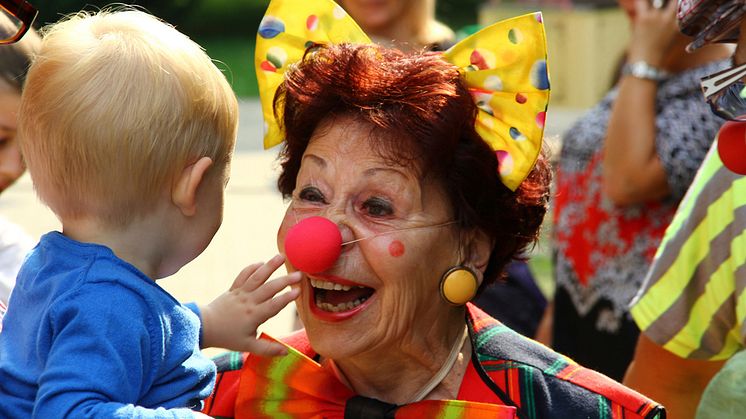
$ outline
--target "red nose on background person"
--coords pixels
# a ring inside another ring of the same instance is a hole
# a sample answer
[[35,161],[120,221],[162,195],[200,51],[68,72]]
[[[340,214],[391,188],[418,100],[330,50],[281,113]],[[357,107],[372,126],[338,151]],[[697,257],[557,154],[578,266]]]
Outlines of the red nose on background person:
[[301,221],[289,229],[285,239],[285,253],[287,258],[296,269],[309,273],[316,273],[326,271],[334,264],[341,254],[342,242],[342,236],[337,225],[329,219],[318,216],[312,216]]
[[718,150],[719,156],[725,167],[737,174],[746,175],[746,122],[732,121],[727,121],[720,129],[718,135]]

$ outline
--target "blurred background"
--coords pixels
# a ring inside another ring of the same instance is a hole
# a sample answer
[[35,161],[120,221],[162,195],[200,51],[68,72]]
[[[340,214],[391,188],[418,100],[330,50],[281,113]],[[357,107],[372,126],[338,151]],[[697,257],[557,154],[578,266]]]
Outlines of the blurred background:
[[[241,119],[235,158],[226,195],[225,213],[223,225],[206,251],[174,276],[158,282],[181,301],[208,302],[228,288],[238,272],[246,265],[271,258],[277,251],[275,236],[286,207],[275,186],[277,176],[276,149],[266,150],[261,149],[262,123],[253,60],[255,33],[269,0],[160,0],[133,2],[170,23],[202,45],[225,73],[239,98]],[[543,11],[548,40],[552,93],[546,126],[546,133],[552,155],[559,156],[559,137],[582,112],[598,101],[610,86],[628,35],[627,21],[614,0],[437,0],[437,18],[463,37],[499,20],[538,10]],[[48,231],[59,229],[59,224],[53,214],[36,200],[29,175],[25,174],[0,200],[0,214],[19,224],[35,238]],[[31,0],[40,11],[36,27],[54,22],[64,15],[84,9],[93,10],[109,5],[111,1],[61,0]],[[548,241],[551,233],[550,216],[547,216],[543,239],[532,255],[530,266],[542,290],[548,295],[553,291]],[[266,324],[263,329],[277,336],[289,332],[295,315],[293,309],[287,309],[276,318]]]
[[[436,4],[436,17],[463,37],[483,26],[517,14],[541,10],[546,16],[545,20],[549,42],[553,87],[552,105],[583,107],[592,105],[608,87],[620,50],[627,38],[625,18],[614,0],[438,0]],[[210,56],[226,64],[236,93],[241,97],[257,96],[256,78],[251,66],[256,31],[269,0],[168,0],[150,1],[136,0],[128,3],[138,5],[170,23],[205,47]],[[90,10],[110,5],[110,1],[62,0],[34,0],[34,4],[40,9],[37,26],[54,22],[66,14],[84,9]],[[570,75],[589,87],[574,86]],[[563,88],[569,83],[570,89]]]

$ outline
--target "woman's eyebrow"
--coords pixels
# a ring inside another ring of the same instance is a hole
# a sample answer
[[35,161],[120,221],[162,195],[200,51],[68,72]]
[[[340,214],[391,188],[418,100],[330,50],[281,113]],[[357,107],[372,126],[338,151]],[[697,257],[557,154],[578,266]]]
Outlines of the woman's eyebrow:
[[302,161],[307,159],[310,161],[323,168],[327,166],[327,161],[322,158],[313,154],[306,154],[302,157]]
[[405,179],[409,179],[409,177],[400,170],[392,168],[384,167],[374,168],[366,169],[362,174],[367,177],[371,177],[379,173],[379,172],[390,173],[394,174]]

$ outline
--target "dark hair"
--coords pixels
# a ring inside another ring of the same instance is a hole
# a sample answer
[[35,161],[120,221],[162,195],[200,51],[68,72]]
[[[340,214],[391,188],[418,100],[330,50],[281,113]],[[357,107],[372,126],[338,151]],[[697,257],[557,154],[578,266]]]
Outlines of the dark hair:
[[[38,50],[40,46],[40,38],[34,30],[30,29],[21,40],[13,44],[5,45],[0,46],[0,83],[5,82],[16,91],[20,93],[22,89],[31,60],[34,52]],[[0,37],[7,37],[16,32],[16,28],[9,18],[0,12]]]
[[537,240],[541,224],[547,209],[551,172],[544,152],[539,158],[534,169],[514,193],[499,180],[497,155],[481,138],[474,128],[477,109],[462,79],[458,68],[444,61],[438,53],[407,53],[372,45],[339,44],[330,46],[316,45],[309,48],[303,60],[289,70],[275,97],[275,113],[283,115],[282,126],[287,137],[280,155],[282,170],[278,183],[279,189],[286,198],[292,194],[304,152],[314,131],[324,119],[347,114],[371,125],[370,145],[382,156],[398,164],[416,167],[422,176],[430,176],[439,181],[449,199],[460,228],[481,230],[493,240],[494,246],[486,271],[482,289],[497,278],[509,261],[524,254]]

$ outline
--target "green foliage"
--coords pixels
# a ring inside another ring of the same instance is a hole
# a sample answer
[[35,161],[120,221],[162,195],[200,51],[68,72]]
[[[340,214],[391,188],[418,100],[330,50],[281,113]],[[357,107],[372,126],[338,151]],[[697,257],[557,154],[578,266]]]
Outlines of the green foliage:
[[217,66],[222,70],[237,96],[242,97],[254,97],[258,96],[258,87],[256,79],[256,74],[253,67],[253,61],[255,40],[252,35],[251,37],[229,37],[194,39],[205,48],[209,56],[215,61]]
[[249,36],[253,38],[257,30],[262,17],[270,0],[200,0],[198,4],[182,23],[183,31],[188,34],[192,34],[197,37],[218,37]]
[[478,21],[477,16],[479,8],[486,0],[437,0],[436,7],[436,14],[438,19],[450,27],[455,31],[465,26],[474,24]]
[[31,0],[31,3],[35,5],[39,10],[39,15],[36,26],[41,26],[55,22],[65,15],[83,10],[97,10],[109,6],[116,7],[124,4],[133,5],[142,8],[159,17],[173,24],[178,25],[189,16],[202,0],[131,0],[117,3],[111,0],[107,1],[85,0]]

